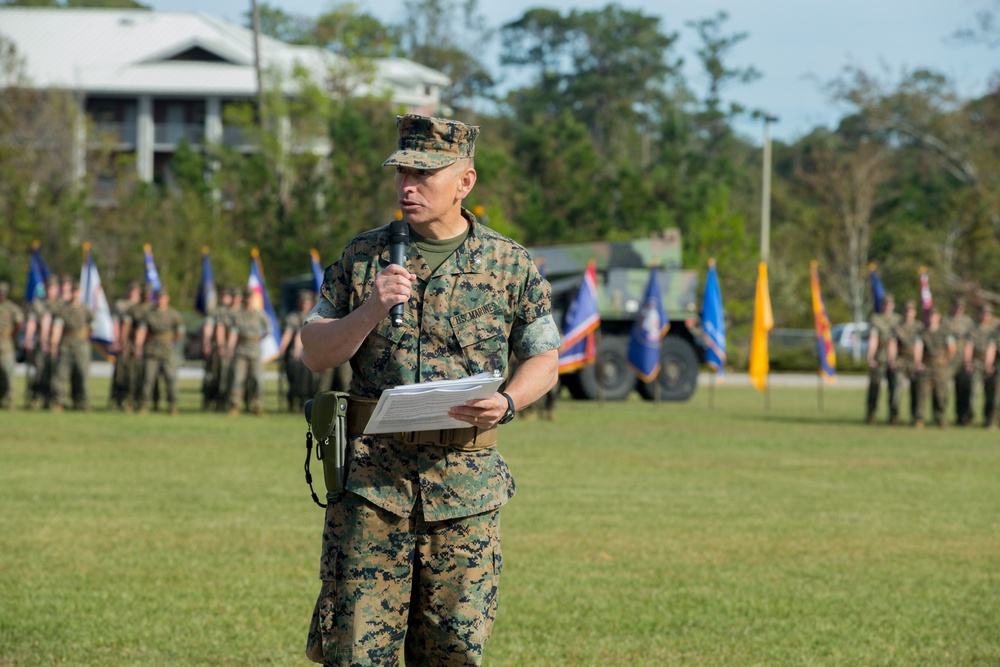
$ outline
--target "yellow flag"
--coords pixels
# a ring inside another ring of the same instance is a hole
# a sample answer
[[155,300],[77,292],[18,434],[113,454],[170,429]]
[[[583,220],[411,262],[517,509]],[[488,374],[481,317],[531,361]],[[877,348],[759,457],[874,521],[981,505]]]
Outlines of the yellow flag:
[[754,316],[749,365],[749,373],[750,381],[757,390],[764,391],[767,386],[767,379],[769,368],[768,341],[768,332],[773,328],[773,319],[768,288],[767,267],[765,262],[760,262],[756,290]]

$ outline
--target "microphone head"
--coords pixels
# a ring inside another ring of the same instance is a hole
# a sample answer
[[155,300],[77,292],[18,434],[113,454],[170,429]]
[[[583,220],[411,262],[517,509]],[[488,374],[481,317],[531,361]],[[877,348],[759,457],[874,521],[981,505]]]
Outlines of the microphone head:
[[389,228],[389,243],[409,243],[409,228],[406,222],[400,219],[391,222]]

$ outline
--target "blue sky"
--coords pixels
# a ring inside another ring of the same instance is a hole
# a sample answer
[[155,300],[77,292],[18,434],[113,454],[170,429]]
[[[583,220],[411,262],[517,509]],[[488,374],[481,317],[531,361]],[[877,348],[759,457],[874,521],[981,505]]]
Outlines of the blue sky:
[[[764,75],[758,82],[725,90],[724,97],[752,108],[761,108],[781,118],[772,128],[773,137],[791,141],[818,125],[832,126],[844,111],[830,105],[820,86],[835,77],[848,65],[857,65],[895,79],[901,72],[926,67],[948,75],[963,96],[983,94],[992,76],[1000,75],[1000,50],[978,45],[955,45],[947,37],[957,29],[971,24],[974,13],[995,6],[993,0],[733,0],[617,0],[621,6],[661,17],[663,30],[680,34],[678,53],[692,66],[696,59],[697,39],[684,22],[710,17],[720,10],[728,12],[727,33],[746,32],[749,36],[730,54],[731,65],[756,67]],[[520,17],[528,8],[540,6],[561,10],[602,8],[612,0],[577,0],[570,2],[515,0],[480,0],[480,12],[496,27]],[[204,11],[239,23],[251,0],[144,0],[160,11]],[[394,22],[404,15],[405,0],[360,0],[355,3],[385,22]],[[338,4],[330,0],[270,0],[273,4],[292,14],[315,16]],[[759,122],[738,123],[737,129],[757,143],[764,135]],[[694,66],[685,72],[692,88],[704,84]]]

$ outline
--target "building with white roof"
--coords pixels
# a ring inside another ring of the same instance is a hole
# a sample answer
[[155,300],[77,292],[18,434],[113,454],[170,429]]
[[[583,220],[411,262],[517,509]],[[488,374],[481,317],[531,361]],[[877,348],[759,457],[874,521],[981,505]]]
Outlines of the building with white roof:
[[[240,135],[223,125],[225,105],[255,101],[258,93],[253,38],[250,30],[200,12],[164,12],[118,9],[69,9],[0,7],[0,34],[12,41],[25,64],[27,78],[34,87],[63,89],[76,93],[94,126],[113,138],[116,152],[134,153],[138,179],[145,181],[164,180],[171,157],[183,138],[195,145],[204,143],[241,144]],[[440,90],[451,83],[447,75],[403,58],[375,60],[373,80],[351,84],[354,94],[382,94],[411,113],[436,114],[440,108]],[[346,71],[344,61],[336,55],[316,47],[294,46],[261,34],[259,41],[262,69],[282,73],[286,82],[296,65],[304,67],[318,84],[327,81],[331,71]],[[294,89],[286,87],[285,93],[295,95]]]

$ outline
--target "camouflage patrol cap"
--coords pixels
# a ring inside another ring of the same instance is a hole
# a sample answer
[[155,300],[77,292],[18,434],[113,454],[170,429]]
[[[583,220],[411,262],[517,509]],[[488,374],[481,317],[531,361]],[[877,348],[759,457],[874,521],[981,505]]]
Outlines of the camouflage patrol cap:
[[408,114],[403,116],[397,116],[397,128],[399,136],[397,150],[384,162],[382,166],[400,166],[424,169],[435,169],[447,166],[462,158],[474,158],[474,142],[480,130],[480,126],[474,126],[453,120]]
[[51,273],[45,281],[46,286],[59,286],[59,278]]

